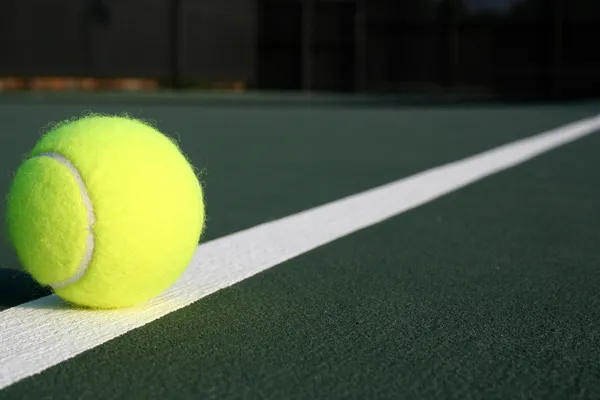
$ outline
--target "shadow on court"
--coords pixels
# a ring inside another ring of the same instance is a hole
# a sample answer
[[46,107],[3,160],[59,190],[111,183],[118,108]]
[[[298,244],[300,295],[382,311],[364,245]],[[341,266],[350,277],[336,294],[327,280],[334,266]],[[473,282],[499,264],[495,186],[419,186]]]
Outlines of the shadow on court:
[[27,274],[21,271],[13,269],[0,268],[0,311],[12,307],[46,296],[51,294],[51,290],[38,284]]

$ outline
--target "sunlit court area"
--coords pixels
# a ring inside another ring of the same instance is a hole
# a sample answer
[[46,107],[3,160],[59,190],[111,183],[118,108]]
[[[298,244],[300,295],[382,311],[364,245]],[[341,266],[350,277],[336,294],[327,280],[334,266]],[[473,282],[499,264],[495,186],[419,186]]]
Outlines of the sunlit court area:
[[0,400],[267,399],[491,399],[598,399],[600,381],[600,123],[600,1],[581,0],[4,0],[0,5]]

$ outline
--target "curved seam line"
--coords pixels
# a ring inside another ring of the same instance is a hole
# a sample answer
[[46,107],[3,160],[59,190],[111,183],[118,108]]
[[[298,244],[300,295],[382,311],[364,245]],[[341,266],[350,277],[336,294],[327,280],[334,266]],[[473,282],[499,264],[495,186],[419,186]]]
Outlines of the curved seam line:
[[48,285],[54,290],[62,288],[77,282],[85,276],[93,256],[95,244],[95,238],[92,228],[96,220],[92,202],[89,196],[88,191],[79,171],[67,158],[56,152],[44,152],[36,155],[32,158],[43,157],[48,157],[55,160],[67,168],[68,168],[75,179],[78,185],[82,199],[87,211],[87,220],[88,224],[86,229],[87,233],[86,240],[86,245],[83,257],[75,273],[70,277],[62,281]]

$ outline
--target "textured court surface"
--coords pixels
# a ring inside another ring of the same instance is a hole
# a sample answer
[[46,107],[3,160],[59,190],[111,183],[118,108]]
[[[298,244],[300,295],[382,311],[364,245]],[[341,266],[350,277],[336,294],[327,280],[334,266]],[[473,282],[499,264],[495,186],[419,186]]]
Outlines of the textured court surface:
[[[599,270],[600,137],[594,134],[405,213],[301,255],[250,278],[0,391],[0,399],[264,398],[269,399],[298,398],[458,398],[593,398],[600,388]],[[72,104],[35,101],[0,105],[0,190],[6,192],[12,171],[36,140],[43,125],[90,110],[98,112],[123,112],[155,120],[159,128],[176,136],[194,164],[204,170],[209,218],[205,241],[286,216],[599,113],[599,103],[502,106],[395,107],[327,106],[298,103],[285,105],[165,104],[144,101],[113,104],[84,97]],[[15,269],[19,266],[4,242],[0,251],[0,308],[9,309],[46,294]],[[0,325],[0,346],[9,346],[12,338],[2,336]]]

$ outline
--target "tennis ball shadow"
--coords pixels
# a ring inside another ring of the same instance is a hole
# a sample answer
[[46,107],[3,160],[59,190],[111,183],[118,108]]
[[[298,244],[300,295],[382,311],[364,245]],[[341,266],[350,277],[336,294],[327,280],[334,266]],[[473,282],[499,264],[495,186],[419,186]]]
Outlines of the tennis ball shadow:
[[37,283],[27,274],[19,270],[4,268],[0,268],[0,310],[20,305],[39,298],[53,294],[49,288],[42,286]]
[[16,255],[12,249],[8,240],[5,228],[4,213],[4,208],[2,203],[0,203],[0,242],[0,311],[14,306],[21,305],[45,296],[52,294],[51,289],[40,285],[28,274],[23,271]]

